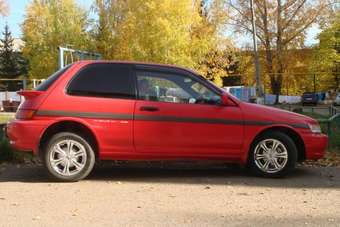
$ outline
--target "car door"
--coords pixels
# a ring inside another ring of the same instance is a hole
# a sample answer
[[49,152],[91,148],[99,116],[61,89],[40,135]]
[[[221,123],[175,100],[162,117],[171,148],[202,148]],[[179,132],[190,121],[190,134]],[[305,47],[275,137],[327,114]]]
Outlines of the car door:
[[[111,158],[113,153],[129,153],[134,152],[132,129],[133,131],[133,115],[136,99],[134,83],[134,78],[131,72],[131,65],[127,64],[99,62],[85,65],[75,74],[69,83],[66,90],[67,95],[54,93],[49,97],[50,101],[46,104],[45,109],[59,114],[66,117],[70,117],[70,120],[79,119],[89,125],[97,137],[101,158]],[[56,103],[63,102],[64,109],[60,109]],[[62,101],[59,97],[63,97]],[[66,92],[61,90],[59,92]]]
[[243,122],[241,112],[237,105],[233,106],[225,106],[221,105],[221,98],[219,94],[211,89],[199,79],[187,73],[172,71],[159,71],[156,69],[137,69],[135,71],[138,95],[134,113],[134,143],[136,151],[142,153],[151,153],[161,155],[188,156],[211,155],[222,155],[237,156],[241,149],[243,137]]

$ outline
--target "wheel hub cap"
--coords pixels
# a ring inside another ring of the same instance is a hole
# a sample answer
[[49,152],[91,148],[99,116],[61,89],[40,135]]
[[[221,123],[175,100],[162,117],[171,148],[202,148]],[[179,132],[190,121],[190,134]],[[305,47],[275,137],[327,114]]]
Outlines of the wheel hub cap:
[[286,148],[282,142],[278,140],[274,139],[267,139],[258,143],[258,144],[255,149],[254,156],[255,163],[260,170],[267,173],[274,173],[278,172],[284,168],[287,163],[288,159],[288,153]]
[[84,168],[86,161],[87,156],[86,154],[86,150],[84,146],[78,142],[74,140],[62,140],[54,145],[50,154],[49,160],[52,168],[59,174],[65,176],[71,176],[76,174],[80,172]]

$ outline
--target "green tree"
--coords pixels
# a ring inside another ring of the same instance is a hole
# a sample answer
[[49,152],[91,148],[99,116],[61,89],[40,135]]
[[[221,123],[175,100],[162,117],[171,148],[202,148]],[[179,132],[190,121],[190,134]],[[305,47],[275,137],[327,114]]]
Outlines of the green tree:
[[[4,29],[3,36],[2,40],[1,38],[0,41],[0,78],[9,79],[14,79],[20,76],[25,76],[27,73],[27,62],[26,60],[18,50],[14,50],[14,39],[13,39],[10,31],[8,25],[6,25]],[[7,82],[5,86],[4,84],[2,87],[8,89],[15,89],[15,87],[17,87],[15,82]]]
[[29,61],[30,67],[29,76],[33,78],[45,78],[57,69],[58,65],[58,46],[67,46],[76,49],[92,50],[90,37],[88,31],[89,22],[87,12],[76,4],[75,0],[33,0],[26,9],[26,13],[24,22],[22,26],[23,34],[23,40],[25,41],[25,45],[23,49],[23,54]]
[[315,48],[314,55],[313,63],[311,65],[310,69],[312,73],[317,73],[320,83],[322,89],[340,89],[340,15],[338,14],[330,25],[323,30],[319,35],[319,45]]
[[14,39],[13,39],[10,31],[8,25],[6,25],[3,33],[3,37],[0,41],[0,48],[1,46],[0,53],[0,75],[2,78],[11,79],[18,77],[20,73],[18,65],[18,61],[16,53],[14,51],[14,42],[13,44]]

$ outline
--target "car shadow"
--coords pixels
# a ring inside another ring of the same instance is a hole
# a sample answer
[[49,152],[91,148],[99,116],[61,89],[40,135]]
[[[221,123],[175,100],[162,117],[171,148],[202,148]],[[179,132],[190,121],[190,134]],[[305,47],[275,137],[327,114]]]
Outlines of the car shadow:
[[[92,172],[84,181],[116,181],[130,183],[138,182],[149,183],[184,184],[221,185],[238,185],[253,186],[274,187],[297,188],[340,188],[340,168],[332,167],[324,167],[322,168],[299,166],[295,171],[285,178],[275,179],[255,177],[244,168],[226,165],[220,166],[183,166],[179,165],[157,166],[144,165],[134,166],[126,166],[104,166],[96,167]],[[50,183],[52,182],[41,165],[8,165],[0,168],[0,183],[9,182],[38,183]]]

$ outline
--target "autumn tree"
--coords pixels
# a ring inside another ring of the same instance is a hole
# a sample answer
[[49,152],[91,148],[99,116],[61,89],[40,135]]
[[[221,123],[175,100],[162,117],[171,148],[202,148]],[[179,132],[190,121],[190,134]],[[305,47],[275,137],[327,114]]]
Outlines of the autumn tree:
[[[95,30],[95,34],[98,52],[102,53],[105,58],[112,59],[147,61],[180,65],[194,68],[204,75],[207,75],[207,68],[204,61],[207,57],[223,53],[226,48],[221,43],[226,41],[222,37],[223,24],[225,25],[226,16],[222,0],[206,1],[208,0],[165,0],[159,1],[145,0],[97,0],[94,9],[98,13],[99,17]],[[210,79],[216,82],[209,74]]]
[[117,54],[118,46],[118,39],[120,35],[120,28],[125,19],[125,15],[127,8],[127,1],[123,0],[96,0],[93,8],[94,12],[98,15],[98,20],[94,25],[94,27],[92,31],[94,38],[95,45],[98,52],[101,53],[104,59],[115,59]]
[[[277,97],[276,102],[278,102],[278,97],[281,92],[283,76],[290,61],[287,57],[287,50],[294,48],[303,47],[307,29],[318,22],[321,16],[325,16],[330,5],[328,1],[320,0],[260,0],[255,0],[254,9],[255,7],[255,21],[257,29],[256,37],[259,41],[261,49],[265,52],[264,58],[265,62],[265,73],[269,75],[271,90]],[[243,33],[252,33],[251,22],[251,12],[248,0],[229,0],[228,4],[231,10],[230,15],[231,24],[234,25],[236,31]]]
[[117,57],[123,59],[146,61],[181,65],[189,67],[195,67],[201,54],[205,52],[206,40],[200,40],[203,42],[196,42],[191,36],[191,28],[195,27],[199,22],[200,18],[198,14],[197,6],[190,0],[165,0],[156,2],[152,0],[129,0],[124,22],[120,28],[118,40],[119,49],[117,52]]
[[200,22],[192,30],[193,39],[198,42],[202,42],[202,40],[206,40],[207,45],[206,47],[208,51],[198,62],[197,70],[208,79],[216,83],[217,85],[222,86],[222,78],[227,76],[236,72],[239,63],[238,58],[236,55],[236,50],[233,46],[230,40],[226,38],[223,34],[226,28],[225,26],[228,19],[225,9],[225,0],[219,0],[209,1],[207,0],[200,0],[199,10]]
[[235,48],[226,48],[220,49],[216,48],[209,51],[199,63],[199,67],[198,70],[208,79],[214,82],[221,87],[223,77],[231,76],[238,73],[240,63],[239,59],[240,60]]
[[30,66],[29,76],[33,78],[45,78],[57,69],[58,65],[58,46],[67,46],[76,49],[90,49],[91,42],[87,31],[88,25],[88,21],[87,12],[76,4],[75,0],[33,0],[28,6],[26,10],[25,20],[22,26],[23,34],[23,40],[25,41],[25,45],[23,49],[23,54],[29,60]]

